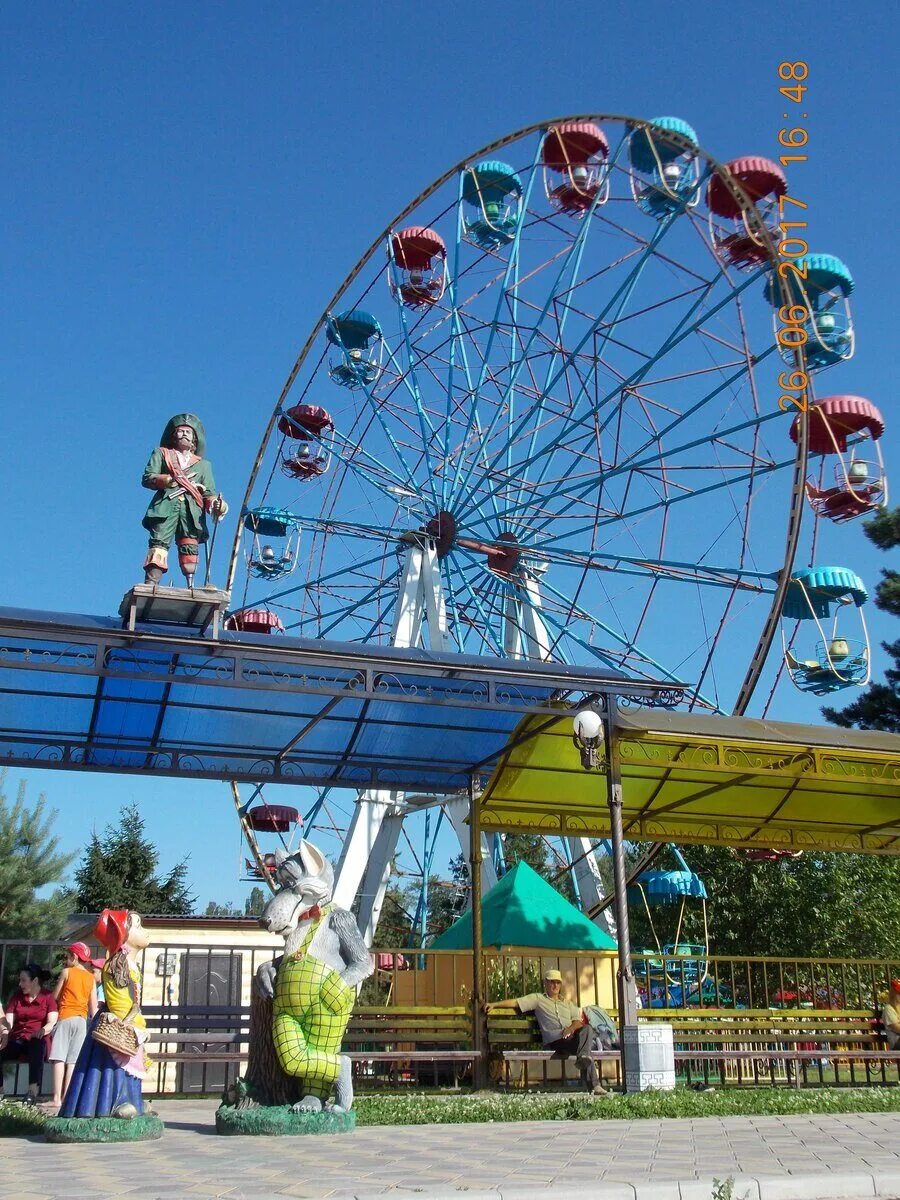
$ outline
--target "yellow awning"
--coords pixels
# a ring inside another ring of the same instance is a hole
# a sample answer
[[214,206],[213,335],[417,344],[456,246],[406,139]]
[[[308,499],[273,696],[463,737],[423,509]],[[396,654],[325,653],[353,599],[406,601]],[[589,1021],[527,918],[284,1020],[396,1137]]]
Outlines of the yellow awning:
[[[900,737],[895,735],[735,718],[649,712],[618,717],[623,789],[623,819],[626,838],[751,848],[818,849],[900,855]],[[568,836],[608,837],[609,829],[605,771],[585,772],[572,739],[572,720],[530,716],[521,723],[480,799],[480,820],[484,831],[529,831]]]

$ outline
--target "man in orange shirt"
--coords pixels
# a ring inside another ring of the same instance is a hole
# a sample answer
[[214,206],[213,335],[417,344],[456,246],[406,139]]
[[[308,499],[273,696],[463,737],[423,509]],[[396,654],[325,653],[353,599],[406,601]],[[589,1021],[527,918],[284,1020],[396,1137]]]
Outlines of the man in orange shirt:
[[53,1065],[54,1092],[51,1107],[58,1110],[68,1088],[77,1058],[86,1037],[88,1017],[93,1017],[97,1010],[97,1002],[93,969],[90,952],[85,943],[77,941],[67,948],[66,966],[61,973],[53,993],[58,1005],[59,1017],[54,1032],[49,1058]]

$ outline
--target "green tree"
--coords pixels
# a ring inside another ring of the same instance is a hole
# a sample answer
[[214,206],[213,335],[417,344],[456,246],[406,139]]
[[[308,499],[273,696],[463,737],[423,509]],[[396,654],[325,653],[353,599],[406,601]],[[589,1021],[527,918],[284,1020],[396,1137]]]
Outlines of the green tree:
[[373,942],[373,949],[403,949],[409,945],[412,922],[412,912],[416,906],[413,899],[411,908],[411,887],[402,885],[398,879],[388,882]]
[[[823,708],[823,713],[827,720],[844,728],[854,727],[900,733],[900,640],[881,644],[894,665],[886,670],[884,683],[874,682],[855,700],[842,709]],[[862,526],[871,541],[881,549],[888,550],[900,546],[900,507],[889,511],[883,511]],[[882,570],[882,578],[876,589],[875,603],[878,608],[895,616],[900,616],[900,573],[893,570]]]
[[[897,931],[900,927],[900,859],[855,854],[807,852],[800,858],[775,862],[756,862],[725,848],[693,846],[683,848],[691,869],[699,875],[708,889],[707,913],[711,953],[723,955],[763,955],[809,957],[897,957]],[[629,908],[633,947],[654,949],[654,940],[643,904],[631,902]],[[704,943],[702,904],[697,900],[687,900],[680,941]],[[652,909],[653,924],[661,943],[674,940],[679,906]]]
[[0,938],[32,938],[36,940],[54,940],[62,935],[71,906],[71,892],[58,885],[49,896],[37,897],[37,891],[59,884],[74,856],[60,852],[58,838],[51,833],[56,812],[47,810],[45,798],[42,794],[32,806],[26,802],[26,782],[20,782],[16,800],[10,803],[5,793],[6,771],[0,771]]
[[237,917],[243,915],[231,900],[223,904],[210,899],[202,916],[210,918]]
[[244,910],[245,916],[257,916],[261,915],[266,903],[266,896],[262,888],[255,886],[251,889],[249,896],[245,901]]
[[520,861],[524,861],[540,874],[544,874],[547,866],[548,853],[546,843],[542,836],[534,834],[506,834],[503,839],[503,855],[507,869],[511,869]]
[[449,862],[449,880],[437,875],[429,878],[428,893],[427,942],[443,932],[455,922],[467,906],[469,897],[468,876],[468,868],[464,857],[461,853]]
[[107,827],[102,837],[93,832],[76,875],[75,907],[79,912],[98,912],[107,907],[133,909],[144,914],[189,915],[193,909],[194,898],[187,883],[187,859],[180,860],[167,874],[158,876],[159,852],[145,835],[143,819],[135,803],[123,807],[118,823]]

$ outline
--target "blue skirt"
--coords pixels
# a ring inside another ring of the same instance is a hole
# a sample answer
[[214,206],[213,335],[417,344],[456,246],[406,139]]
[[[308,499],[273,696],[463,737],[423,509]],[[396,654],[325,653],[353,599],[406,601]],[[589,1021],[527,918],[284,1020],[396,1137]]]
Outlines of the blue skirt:
[[127,1102],[133,1103],[139,1114],[143,1112],[141,1093],[141,1080],[128,1074],[116,1062],[108,1049],[93,1039],[92,1032],[100,1014],[93,1019],[75,1066],[69,1088],[59,1113],[60,1117],[94,1117],[109,1116],[118,1105]]

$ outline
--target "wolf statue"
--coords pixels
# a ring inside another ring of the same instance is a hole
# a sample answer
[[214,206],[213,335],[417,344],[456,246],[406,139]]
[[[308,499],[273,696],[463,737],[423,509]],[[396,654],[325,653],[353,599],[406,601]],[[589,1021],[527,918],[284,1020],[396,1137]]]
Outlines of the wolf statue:
[[360,983],[374,971],[372,960],[352,913],[330,904],[335,879],[331,864],[315,846],[304,840],[296,853],[277,852],[275,875],[278,887],[259,918],[263,927],[286,938],[283,956],[258,968],[252,996],[248,1071],[245,1079],[238,1081],[230,1097],[238,1108],[290,1104],[296,1112],[349,1112],[353,1099],[350,1058],[340,1054],[341,1043]]

